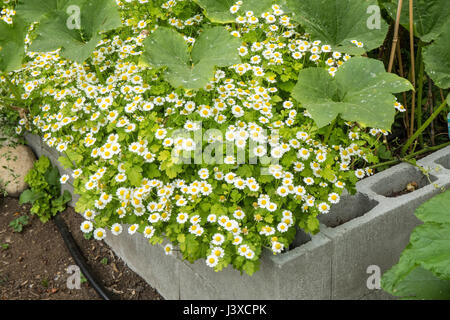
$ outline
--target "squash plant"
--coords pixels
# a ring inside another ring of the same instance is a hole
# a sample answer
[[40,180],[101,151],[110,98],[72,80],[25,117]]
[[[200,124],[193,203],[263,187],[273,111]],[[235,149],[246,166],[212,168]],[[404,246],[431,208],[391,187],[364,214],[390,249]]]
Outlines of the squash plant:
[[[30,130],[40,135],[48,146],[56,148],[61,154],[60,163],[73,170],[72,177],[64,176],[62,182],[71,183],[80,197],[75,209],[85,217],[80,230],[102,240],[110,230],[111,235],[142,233],[153,244],[169,241],[191,262],[201,259],[217,272],[230,265],[251,275],[258,269],[261,253],[264,248],[276,254],[284,252],[294,240],[297,226],[312,235],[319,231],[318,215],[327,214],[345,189],[354,192],[357,180],[374,173],[370,166],[380,162],[376,154],[401,107],[393,94],[412,89],[407,81],[387,73],[379,62],[359,55],[381,44],[387,27],[369,34],[361,28],[351,29],[342,19],[361,26],[362,20],[355,15],[343,15],[342,9],[332,11],[324,0],[304,8],[294,1],[246,0],[238,2],[206,0],[187,1],[139,0],[118,1],[62,0],[20,0],[13,19],[22,19],[32,24],[25,40],[26,54],[20,69],[7,73],[0,85],[4,93],[11,94],[5,79],[16,86],[14,97],[29,102],[28,122],[18,124],[17,131]],[[80,10],[80,29],[69,29],[65,23],[70,17],[67,8],[77,4]],[[359,14],[373,0],[340,1]],[[338,28],[331,31],[330,20]]]
[[411,235],[410,242],[402,254],[398,263],[391,269],[383,275],[382,282],[382,288],[389,293],[395,296],[405,299],[417,299],[446,300],[450,299],[450,212],[449,208],[450,204],[450,190],[447,191],[434,197],[415,210],[415,216],[425,223],[415,228]]

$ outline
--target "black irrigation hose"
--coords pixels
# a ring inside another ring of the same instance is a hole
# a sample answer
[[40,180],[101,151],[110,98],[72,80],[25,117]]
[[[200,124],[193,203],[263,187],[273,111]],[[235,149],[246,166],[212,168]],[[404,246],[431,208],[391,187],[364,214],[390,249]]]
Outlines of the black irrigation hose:
[[65,222],[58,213],[53,219],[53,223],[54,222],[75,262],[79,267],[81,271],[91,285],[100,296],[103,300],[113,300],[110,294],[100,283],[93,275],[81,251],[77,245]]

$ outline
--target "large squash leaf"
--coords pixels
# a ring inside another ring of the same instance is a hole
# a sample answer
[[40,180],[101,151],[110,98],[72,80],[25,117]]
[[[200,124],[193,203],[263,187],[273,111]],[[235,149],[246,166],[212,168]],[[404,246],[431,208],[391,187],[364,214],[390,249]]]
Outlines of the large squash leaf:
[[21,67],[23,59],[25,55],[24,42],[26,34],[27,28],[26,24],[19,17],[15,17],[12,26],[1,20],[0,21],[0,72],[9,72],[17,69]]
[[356,57],[351,59],[338,69],[334,78],[325,70],[321,68],[309,68],[300,71],[298,82],[292,92],[292,96],[306,108],[320,129],[329,124],[339,115],[345,120],[357,122],[364,126],[379,128],[389,130],[394,120],[395,112],[393,106],[396,100],[392,94],[412,90],[412,85],[407,80],[385,71],[383,63],[377,60],[360,57]]
[[449,45],[450,41],[450,22],[447,29],[431,44],[423,49],[423,57],[425,65],[425,69],[427,73],[437,86],[444,89],[450,87],[450,62],[449,58],[450,54],[450,49]]
[[[449,23],[450,15],[450,8],[448,0],[414,0],[413,5],[414,31],[416,36],[425,42],[429,42],[437,38],[442,32],[450,27]],[[402,26],[409,30],[409,1],[403,1],[403,5],[400,22]],[[392,19],[396,19],[398,3],[398,0],[393,0],[392,3],[385,3],[384,5]]]
[[[66,58],[80,63],[86,60],[93,51],[98,43],[102,39],[100,33],[106,32],[121,26],[121,20],[117,5],[114,0],[75,0],[70,2],[56,1],[56,9],[52,8],[50,12],[44,15],[36,31],[38,35],[33,41],[30,47],[30,51],[43,52],[52,51],[61,48],[61,55]],[[66,11],[68,5],[73,5],[75,4],[79,6],[81,15],[80,20],[81,30],[68,28],[67,22],[69,19],[69,15]],[[29,12],[33,12],[31,7]]]
[[[237,2],[233,0],[194,0],[194,2],[204,9],[206,15],[212,22],[221,23],[229,23],[234,22],[237,16],[231,13],[230,8]],[[261,14],[270,10],[271,6],[274,2],[273,0],[243,0],[243,3],[241,7],[242,11],[253,11],[255,16],[259,17]]]
[[43,16],[47,14],[58,10],[62,10],[67,7],[67,3],[72,0],[19,0],[19,1],[15,9],[18,15],[28,22],[36,22],[40,21]]
[[391,294],[405,298],[428,299],[450,299],[450,193],[450,189],[445,192],[435,197],[418,208],[415,213],[418,218],[425,222],[414,230],[411,236],[410,243],[400,257],[399,263],[383,275],[382,282],[382,288]]
[[[292,13],[295,20],[305,27],[306,31],[312,34],[313,38],[321,40],[330,45],[336,50],[353,54],[361,54],[367,51],[377,48],[383,44],[388,30],[388,25],[380,18],[380,29],[372,29],[368,27],[368,21],[372,14],[367,12],[369,7],[377,5],[377,0],[286,0],[287,6]],[[363,42],[365,48],[358,48],[351,44],[351,40],[357,40]]]
[[167,81],[171,83],[175,88],[182,87],[186,89],[199,89],[205,86],[213,75],[215,66],[223,67],[239,63],[240,59],[237,50],[241,42],[222,27],[215,27],[204,31],[196,41],[191,53],[182,35],[171,29],[160,27],[144,41],[145,49],[143,56],[144,61],[156,67],[166,67],[164,74]]
[[450,280],[444,280],[437,277],[431,272],[421,267],[412,267],[402,278],[402,280],[394,285],[387,280],[394,277],[394,275],[396,266],[384,274],[382,282],[384,290],[393,295],[406,300],[417,300],[422,299],[431,300],[450,300]]

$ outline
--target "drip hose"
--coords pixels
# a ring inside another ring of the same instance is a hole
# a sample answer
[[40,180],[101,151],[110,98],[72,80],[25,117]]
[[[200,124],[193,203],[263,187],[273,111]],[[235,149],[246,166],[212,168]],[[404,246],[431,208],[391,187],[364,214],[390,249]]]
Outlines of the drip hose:
[[100,283],[93,275],[81,251],[77,245],[65,222],[58,213],[53,219],[53,220],[65,243],[65,244],[69,251],[75,262],[79,267],[82,273],[90,284],[103,300],[112,300],[110,293],[106,291],[106,290]]

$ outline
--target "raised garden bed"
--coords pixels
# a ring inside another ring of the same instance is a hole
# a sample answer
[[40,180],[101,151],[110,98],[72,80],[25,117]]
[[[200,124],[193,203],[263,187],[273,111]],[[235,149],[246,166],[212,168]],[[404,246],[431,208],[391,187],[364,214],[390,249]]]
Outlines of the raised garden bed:
[[[131,236],[125,232],[118,236],[108,235],[105,241],[128,265],[132,269],[141,276],[167,299],[378,299],[391,297],[380,290],[371,290],[367,288],[367,268],[372,265],[379,266],[383,273],[397,262],[401,252],[407,245],[411,231],[421,222],[412,214],[418,206],[440,192],[442,188],[450,188],[450,146],[426,157],[417,163],[428,169],[429,178],[417,168],[408,164],[400,164],[361,181],[357,185],[358,194],[351,196],[345,196],[340,204],[334,207],[330,213],[321,217],[321,232],[311,237],[300,232],[289,251],[275,256],[267,250],[263,254],[260,270],[252,276],[242,275],[230,267],[220,272],[215,272],[200,261],[193,264],[182,260],[181,255],[165,256],[162,245],[152,247],[142,235]],[[66,172],[56,160],[59,156],[58,152],[44,145],[39,137],[27,134],[26,139],[37,155],[47,155],[60,169],[61,173]],[[406,194],[401,193],[413,181],[417,186],[416,190]],[[73,197],[72,206],[78,197]],[[70,190],[69,184],[64,187]]]

